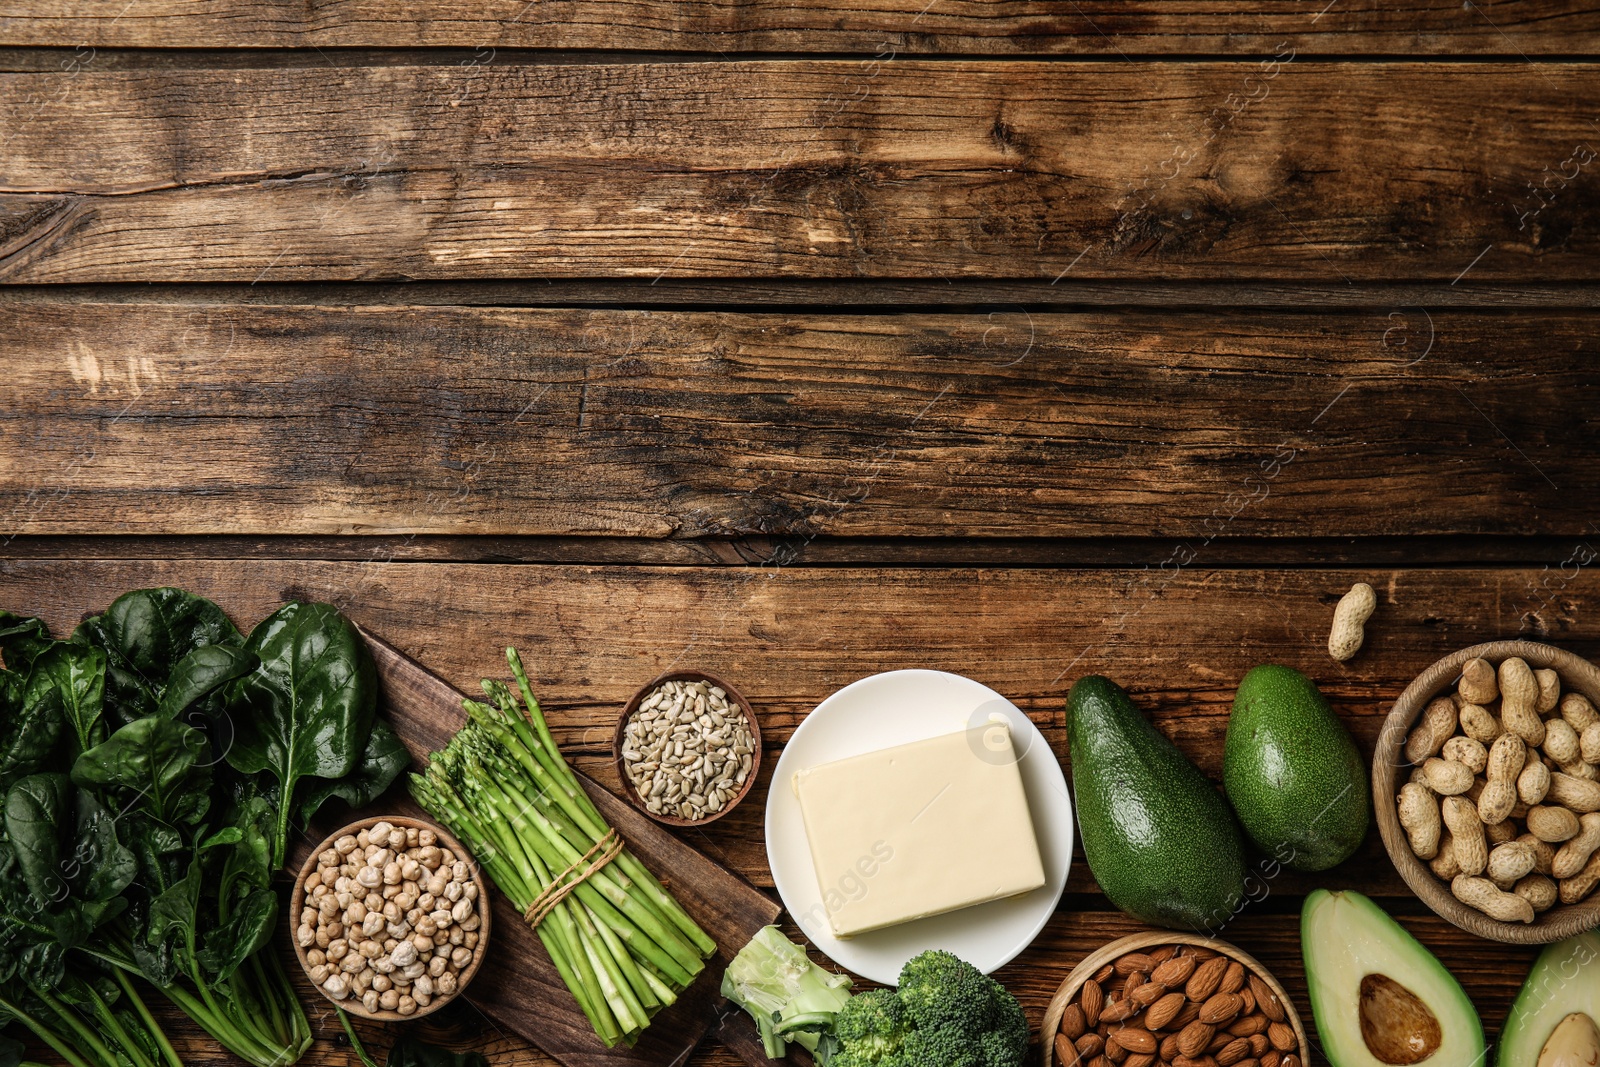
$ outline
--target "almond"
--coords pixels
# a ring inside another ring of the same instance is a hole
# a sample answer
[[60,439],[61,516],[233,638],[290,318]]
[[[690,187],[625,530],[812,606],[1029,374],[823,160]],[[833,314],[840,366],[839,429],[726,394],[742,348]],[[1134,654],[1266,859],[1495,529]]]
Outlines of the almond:
[[1170,1033],[1162,1039],[1159,1050],[1160,1059],[1169,1063],[1179,1054],[1177,1049],[1178,1041],[1178,1034]]
[[1269,1049],[1260,1055],[1259,1059],[1260,1067],[1280,1067],[1281,1053],[1274,1049]]
[[1151,973],[1151,980],[1172,988],[1180,986],[1187,982],[1197,966],[1197,960],[1191,956],[1175,956],[1159,964]]
[[1268,1050],[1270,1044],[1264,1032],[1259,1032],[1249,1036],[1249,1040],[1253,1056],[1259,1057]]
[[1147,954],[1134,952],[1123,956],[1114,962],[1114,969],[1118,974],[1129,975],[1136,973],[1147,973],[1154,967],[1154,962]]
[[[1162,996],[1150,1005],[1145,1017],[1145,1026],[1153,1031],[1165,1029],[1177,1016],[1186,1004],[1186,997],[1180,992],[1170,992]],[[1156,984],[1152,983],[1150,988],[1155,988]],[[1162,1059],[1171,1059],[1167,1055]]]
[[1124,998],[1107,1003],[1098,1015],[1101,1022],[1120,1023],[1125,1021],[1142,1008],[1130,998]]
[[1193,1057],[1200,1055],[1213,1036],[1214,1026],[1197,1019],[1186,1026],[1179,1034],[1178,1049],[1183,1056]]
[[1149,954],[1152,960],[1158,964],[1172,958],[1177,952],[1177,945],[1168,944],[1151,950]]
[[1192,1001],[1186,1001],[1185,1005],[1168,1027],[1170,1029],[1180,1030],[1197,1019],[1200,1009],[1200,1004]]
[[1114,1031],[1106,1036],[1104,1048],[1104,1055],[1113,1062],[1117,1062],[1125,1056],[1126,1052],[1122,1047]]
[[1242,1005],[1240,1014],[1244,1015],[1248,1015],[1254,1012],[1256,1008],[1256,1002],[1254,994],[1248,986],[1238,991],[1238,995],[1241,997]]
[[1252,974],[1249,978],[1250,988],[1254,995],[1257,1006],[1270,1020],[1280,1022],[1285,1020],[1285,1014],[1284,1009],[1278,997],[1264,980]]
[[1126,1027],[1113,1031],[1113,1036],[1120,1045],[1131,1053],[1152,1054],[1158,1050],[1158,1044],[1155,1038],[1149,1031],[1132,1027]]
[[1076,1040],[1075,1044],[1080,1056],[1086,1059],[1100,1055],[1104,1047],[1104,1039],[1100,1034],[1091,1032],[1084,1034]]
[[1147,983],[1147,973],[1137,971],[1128,975],[1123,985],[1124,991],[1130,994]]
[[1080,1002],[1087,1027],[1095,1027],[1098,1023],[1101,1011],[1105,1003],[1104,993],[1097,980],[1092,979],[1084,984],[1080,996]]
[[1072,1040],[1064,1033],[1058,1033],[1054,1040],[1054,1051],[1055,1061],[1063,1067],[1073,1067],[1079,1061],[1079,1053]]
[[1166,987],[1159,983],[1151,982],[1146,982],[1135,989],[1130,995],[1130,999],[1141,1009],[1148,1007],[1167,994]]
[[1181,1055],[1174,1060],[1174,1067],[1218,1067],[1215,1060],[1210,1054],[1192,1058]]
[[1228,961],[1225,957],[1215,956],[1199,965],[1187,983],[1185,989],[1187,997],[1194,1002],[1203,1002],[1216,993],[1228,966]]
[[1278,1051],[1287,1053],[1295,1050],[1298,1043],[1293,1029],[1285,1023],[1273,1021],[1268,1027],[1267,1034],[1270,1044]]
[[1093,980],[1098,983],[1103,983],[1114,973],[1114,969],[1113,965],[1108,963],[1100,968],[1093,976]]
[[1213,1025],[1225,1025],[1238,1015],[1241,1005],[1241,999],[1236,993],[1220,992],[1207,999],[1203,1004],[1199,1016],[1199,1021]]
[[1087,1067],[1109,1067],[1109,1062],[1104,1055],[1098,1055],[1089,1060]]
[[1059,1032],[1066,1035],[1070,1041],[1076,1041],[1087,1029],[1086,1022],[1083,1011],[1080,1005],[1074,1003],[1067,1006],[1063,1013],[1059,1026]]
[[1256,1013],[1239,1020],[1232,1024],[1228,1029],[1229,1033],[1238,1037],[1248,1037],[1263,1033],[1269,1024],[1269,1020],[1262,1014]]
[[1294,1054],[1289,1054],[1284,1056],[1281,1062],[1281,1067],[1301,1067],[1301,1060],[1299,1056]]
[[1154,1064],[1156,1057],[1152,1054],[1133,1053],[1129,1055],[1124,1061],[1122,1067],[1150,1067]]
[[1258,1059],[1252,1057],[1238,1062],[1234,1067],[1259,1067],[1259,1063]]
[[1230,961],[1219,987],[1220,991],[1226,993],[1236,993],[1245,986],[1246,973],[1243,964],[1237,961]]
[[1215,1057],[1220,1067],[1229,1067],[1248,1057],[1251,1051],[1251,1046],[1248,1038],[1234,1038],[1226,1045],[1215,1053]]
[[1192,945],[1185,947],[1184,954],[1203,962],[1219,956],[1218,951],[1205,947]]

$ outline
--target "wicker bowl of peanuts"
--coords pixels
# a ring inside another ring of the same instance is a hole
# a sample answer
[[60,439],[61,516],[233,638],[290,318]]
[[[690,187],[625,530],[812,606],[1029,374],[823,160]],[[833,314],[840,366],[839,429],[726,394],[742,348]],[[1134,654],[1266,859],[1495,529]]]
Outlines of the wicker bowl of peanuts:
[[467,850],[444,829],[420,819],[392,816],[353,822],[325,838],[304,864],[293,887],[290,913],[296,954],[311,981],[331,1002],[358,1017],[390,1022],[417,1018],[438,1009],[465,989],[480,967],[488,944],[491,918],[488,889]]
[[1479,644],[1441,659],[1417,677],[1396,701],[1377,744],[1372,773],[1376,819],[1391,859],[1410,888],[1440,916],[1478,936],[1509,943],[1540,944],[1564,939],[1600,924],[1600,688],[1600,668],[1568,652],[1545,644],[1515,640]]
[[1043,1067],[1310,1067],[1308,1038],[1288,996],[1274,978],[1252,957],[1228,943],[1196,935],[1159,931],[1122,937],[1089,955],[1064,979],[1047,1011],[1042,1031]]

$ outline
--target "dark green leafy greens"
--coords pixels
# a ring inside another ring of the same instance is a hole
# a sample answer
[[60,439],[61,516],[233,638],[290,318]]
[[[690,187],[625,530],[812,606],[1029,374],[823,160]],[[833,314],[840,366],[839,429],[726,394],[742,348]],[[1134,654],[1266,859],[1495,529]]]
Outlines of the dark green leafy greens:
[[17,1021],[74,1067],[181,1067],[136,990],[135,979],[148,981],[233,1052],[256,1067],[282,1067],[297,1060],[310,1044],[309,1026],[275,954],[267,949],[279,916],[272,876],[281,868],[289,830],[333,796],[358,805],[377,797],[408,762],[403,745],[375,715],[376,672],[356,629],[327,605],[287,604],[245,639],[217,605],[179,589],[130,592],[79,626],[70,641],[53,641],[40,621],[0,613],[0,1010],[0,1022]]

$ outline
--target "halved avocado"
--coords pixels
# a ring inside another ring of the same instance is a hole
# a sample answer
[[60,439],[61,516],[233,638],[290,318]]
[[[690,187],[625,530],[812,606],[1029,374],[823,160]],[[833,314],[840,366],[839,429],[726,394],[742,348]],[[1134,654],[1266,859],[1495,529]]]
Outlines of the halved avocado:
[[1481,1020],[1461,986],[1432,954],[1368,898],[1358,892],[1317,890],[1308,897],[1302,910],[1302,948],[1314,1017],[1327,1059],[1335,1067],[1477,1067],[1486,1056]]
[[1546,947],[1538,958],[1513,1005],[1500,1039],[1497,1061],[1499,1067],[1595,1067],[1600,1060],[1600,931],[1593,930]]

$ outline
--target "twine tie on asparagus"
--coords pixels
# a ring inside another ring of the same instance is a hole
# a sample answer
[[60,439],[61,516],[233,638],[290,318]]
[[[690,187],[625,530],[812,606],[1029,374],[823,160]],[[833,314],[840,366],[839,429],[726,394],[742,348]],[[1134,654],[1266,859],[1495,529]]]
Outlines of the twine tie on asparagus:
[[522,918],[531,926],[537,928],[556,907],[582,884],[619,856],[626,844],[615,829],[611,828],[581,857],[556,875],[539,895],[528,906]]

